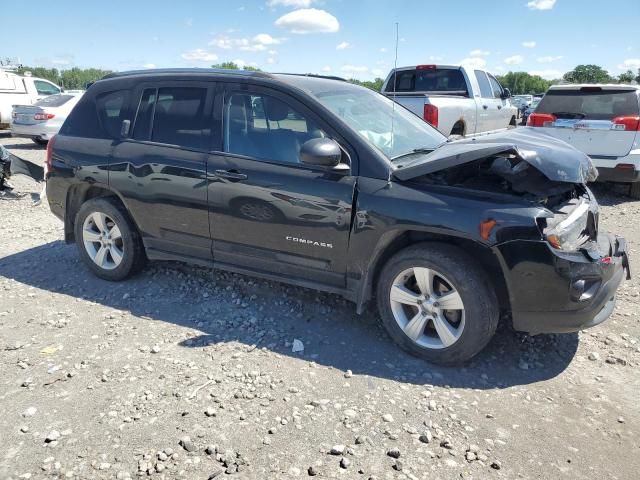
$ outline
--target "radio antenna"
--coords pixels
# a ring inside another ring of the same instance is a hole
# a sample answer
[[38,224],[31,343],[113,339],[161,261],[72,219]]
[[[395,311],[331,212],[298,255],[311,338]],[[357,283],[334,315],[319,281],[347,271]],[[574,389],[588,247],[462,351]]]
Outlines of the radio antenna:
[[[396,98],[397,84],[397,62],[398,56],[399,34],[399,24],[397,21],[395,24],[395,32],[396,36],[395,41],[395,55],[394,59],[393,82],[393,92],[392,96],[393,102],[392,108],[391,127],[391,148],[393,148],[395,141],[394,127],[395,113]],[[392,168],[391,163],[389,163],[388,180],[387,184],[391,182]]]

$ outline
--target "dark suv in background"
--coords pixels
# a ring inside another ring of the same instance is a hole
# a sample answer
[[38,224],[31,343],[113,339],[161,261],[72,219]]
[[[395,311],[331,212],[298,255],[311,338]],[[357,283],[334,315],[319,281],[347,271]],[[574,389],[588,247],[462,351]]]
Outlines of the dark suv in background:
[[77,243],[84,262],[100,278],[119,281],[140,270],[147,260],[176,260],[207,265],[339,294],[355,302],[359,312],[375,296],[382,321],[389,334],[405,349],[435,363],[463,362],[477,353],[492,339],[501,313],[510,317],[516,329],[532,333],[574,331],[603,322],[613,310],[615,292],[628,265],[624,240],[598,233],[598,204],[585,184],[597,175],[588,157],[567,145],[527,129],[452,142],[415,115],[376,92],[335,79],[281,74],[176,69],[111,74],[90,87],[48,147],[47,193],[52,212],[64,220],[65,240]]

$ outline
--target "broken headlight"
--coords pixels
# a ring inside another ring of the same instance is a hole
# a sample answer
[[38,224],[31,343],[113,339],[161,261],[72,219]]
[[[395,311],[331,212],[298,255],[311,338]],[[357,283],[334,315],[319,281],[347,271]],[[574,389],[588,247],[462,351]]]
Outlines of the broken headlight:
[[557,249],[565,251],[575,251],[588,241],[597,237],[597,232],[596,217],[594,213],[594,208],[585,198],[571,200],[564,205],[549,218],[546,219],[546,225],[543,229],[544,236],[551,246]]

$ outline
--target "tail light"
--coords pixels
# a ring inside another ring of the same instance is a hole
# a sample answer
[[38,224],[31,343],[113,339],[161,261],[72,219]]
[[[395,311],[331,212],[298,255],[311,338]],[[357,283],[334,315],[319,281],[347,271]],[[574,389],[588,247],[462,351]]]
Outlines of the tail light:
[[34,114],[34,120],[42,120],[46,121],[55,117],[55,115],[51,113],[38,113]]
[[53,135],[49,140],[47,145],[46,154],[46,160],[45,175],[52,170],[52,161],[53,149],[56,138],[55,134],[54,137]]
[[620,117],[615,117],[612,121],[613,124],[612,129],[616,130],[633,131],[640,131],[640,116],[618,116]]
[[438,67],[434,64],[427,64],[423,65],[418,65],[416,66],[416,70],[436,70],[437,68]]
[[556,120],[556,116],[551,114],[539,113],[533,113],[528,116],[527,122],[527,126],[533,127],[537,127],[552,126],[553,122]]
[[424,120],[430,124],[435,128],[439,127],[438,126],[438,107],[434,105],[430,104],[425,104],[424,107],[423,116]]

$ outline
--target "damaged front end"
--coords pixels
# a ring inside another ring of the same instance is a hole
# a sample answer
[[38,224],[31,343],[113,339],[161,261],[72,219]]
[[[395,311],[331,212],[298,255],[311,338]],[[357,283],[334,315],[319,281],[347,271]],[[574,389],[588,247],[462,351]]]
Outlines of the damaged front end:
[[615,304],[615,293],[626,272],[629,278],[629,264],[624,239],[598,232],[599,205],[586,184],[597,178],[597,171],[587,156],[565,143],[544,135],[523,130],[448,143],[420,159],[414,158],[397,165],[392,175],[398,180],[424,186],[429,185],[485,194],[489,205],[508,205],[509,216],[514,214],[513,205],[518,202],[523,205],[521,220],[539,233],[539,241],[527,235],[519,237],[523,230],[513,229],[516,234],[496,239],[493,248],[502,265],[506,283],[509,287],[509,307],[514,329],[534,334],[570,332],[596,325],[610,316]]

